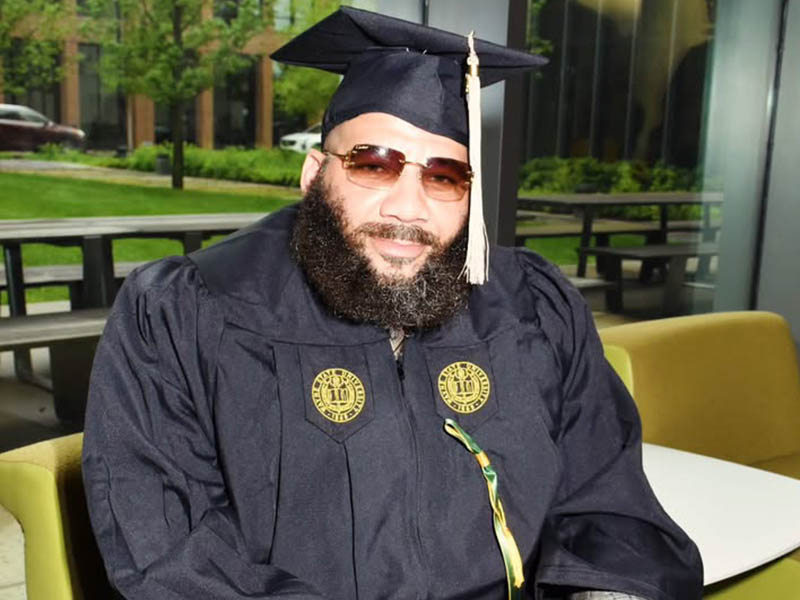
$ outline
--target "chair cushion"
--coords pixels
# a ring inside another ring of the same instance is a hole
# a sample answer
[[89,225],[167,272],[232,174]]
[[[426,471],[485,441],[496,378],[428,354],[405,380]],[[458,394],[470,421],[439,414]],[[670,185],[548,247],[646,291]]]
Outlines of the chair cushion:
[[800,453],[800,377],[795,346],[787,323],[780,315],[754,311],[707,314],[656,320],[604,328],[599,331],[609,360],[631,391],[641,416],[644,441],[746,464]]
[[25,536],[25,560],[27,597],[31,600],[71,600],[75,598],[109,598],[113,596],[105,576],[105,570],[90,527],[81,478],[81,458],[82,434],[74,434],[37,443],[0,454],[0,501],[21,523]]
[[800,562],[789,558],[783,558],[766,566],[733,579],[710,586],[706,590],[704,596],[705,600],[800,600]]

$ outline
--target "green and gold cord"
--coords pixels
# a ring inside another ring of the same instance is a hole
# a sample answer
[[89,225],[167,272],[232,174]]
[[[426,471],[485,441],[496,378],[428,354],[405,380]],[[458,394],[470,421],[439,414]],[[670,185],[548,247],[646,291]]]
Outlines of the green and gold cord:
[[461,442],[469,452],[474,455],[480,466],[488,488],[489,498],[493,514],[494,532],[501,550],[506,572],[509,600],[520,600],[524,580],[522,560],[513,535],[507,525],[502,503],[498,494],[497,475],[486,454],[477,444],[468,433],[461,428],[454,420],[446,418],[444,428],[447,433]]

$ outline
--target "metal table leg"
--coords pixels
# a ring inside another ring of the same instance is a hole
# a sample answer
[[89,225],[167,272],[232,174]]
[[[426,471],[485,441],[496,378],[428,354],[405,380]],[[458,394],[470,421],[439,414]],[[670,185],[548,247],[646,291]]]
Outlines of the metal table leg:
[[[7,284],[7,291],[10,316],[26,315],[26,305],[23,270],[20,244],[13,243],[4,245],[4,260]],[[14,370],[18,379],[29,381],[33,380],[33,375],[30,350],[14,350]]]
[[[710,213],[711,205],[707,203],[702,205],[702,225],[701,242],[714,242],[716,238],[715,232],[711,228],[711,218]],[[698,266],[695,278],[696,282],[708,279],[710,275],[710,266],[711,256],[701,256],[698,260]]]
[[107,307],[112,305],[117,289],[114,273],[112,247],[110,238],[102,235],[91,235],[83,238],[83,307]]
[[664,316],[672,316],[678,314],[680,305],[682,286],[685,275],[688,257],[684,256],[677,256],[670,259],[668,269],[664,290],[663,301],[663,310]]
[[184,234],[182,242],[183,244],[184,254],[188,254],[191,252],[199,250],[202,248],[203,236],[203,232],[188,232]]
[[606,307],[607,311],[613,313],[620,313],[624,310],[623,299],[623,283],[622,258],[618,256],[605,256],[606,280],[611,282],[615,285],[605,290]]
[[[659,205],[659,230],[646,234],[646,244],[666,244],[668,241],[668,205]],[[646,283],[652,280],[657,269],[661,278],[665,277],[666,262],[662,259],[643,259],[640,269],[639,278],[641,283]]]
[[[582,229],[579,248],[588,248],[591,244],[592,231],[593,213],[594,209],[590,206],[585,206],[583,209],[583,216]],[[577,271],[577,277],[585,277],[588,257],[585,253],[579,252]]]

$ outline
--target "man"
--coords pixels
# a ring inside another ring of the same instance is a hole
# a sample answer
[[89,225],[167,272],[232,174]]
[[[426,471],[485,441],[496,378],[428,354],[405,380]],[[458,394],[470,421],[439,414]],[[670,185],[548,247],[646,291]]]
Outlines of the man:
[[[521,249],[493,249],[487,272],[479,239],[471,262],[468,247],[484,234],[476,213],[474,144],[463,97],[465,38],[362,11],[342,9],[277,52],[276,59],[347,72],[323,121],[323,150],[309,153],[302,171],[303,203],[269,217],[207,250],[151,264],[136,272],[123,287],[98,350],[86,422],[83,474],[93,524],[111,581],[125,597],[138,599],[285,598],[373,599],[630,598],[685,600],[700,598],[702,578],[697,549],[659,507],[641,470],[639,424],[631,399],[604,360],[586,305],[553,266]],[[537,64],[534,58],[477,40],[474,45],[488,79]]]

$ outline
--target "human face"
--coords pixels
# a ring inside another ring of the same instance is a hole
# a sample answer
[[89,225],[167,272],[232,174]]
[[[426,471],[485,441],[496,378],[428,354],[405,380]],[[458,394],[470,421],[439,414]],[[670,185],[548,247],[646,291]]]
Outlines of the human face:
[[[333,192],[332,197],[339,198],[348,233],[357,235],[365,257],[378,274],[393,279],[406,279],[414,276],[425,263],[434,246],[409,233],[419,228],[443,246],[447,246],[461,229],[468,213],[468,194],[466,190],[460,199],[453,201],[441,201],[429,197],[421,184],[418,165],[407,164],[394,186],[388,189],[375,189],[364,187],[350,181],[341,160],[335,157],[328,158],[321,152],[311,151],[303,168],[302,187],[305,192],[325,161],[322,177]],[[391,148],[402,152],[408,162],[423,163],[430,157],[450,158],[466,162],[468,158],[467,148],[454,140],[425,131],[399,118],[383,113],[365,113],[341,124],[331,131],[326,140],[326,151],[343,154],[358,144],[369,144]],[[380,231],[394,231],[388,235]]]

